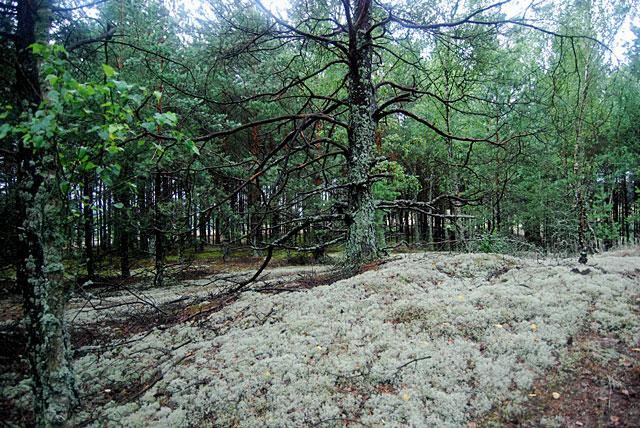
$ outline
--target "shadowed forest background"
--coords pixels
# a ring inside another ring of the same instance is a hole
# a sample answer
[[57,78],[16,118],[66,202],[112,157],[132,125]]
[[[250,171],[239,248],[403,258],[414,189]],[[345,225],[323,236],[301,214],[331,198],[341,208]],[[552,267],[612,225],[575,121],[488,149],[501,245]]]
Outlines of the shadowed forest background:
[[[452,1],[292,0],[286,4],[223,0],[197,2],[105,0],[100,1],[6,0],[0,1],[0,275],[6,303],[17,299],[20,316],[6,309],[2,327],[9,343],[21,343],[25,354],[5,356],[7,367],[24,356],[34,401],[30,423],[46,426],[69,423],[79,398],[65,311],[73,298],[95,308],[92,293],[119,292],[135,297],[121,306],[144,305],[156,314],[142,323],[183,323],[232,303],[262,280],[271,293],[281,291],[292,284],[266,281],[262,275],[273,267],[332,264],[337,268],[297,279],[296,288],[307,289],[378,268],[389,254],[418,251],[568,257],[586,263],[594,254],[639,244],[640,236],[640,44],[636,1],[593,0],[520,2]],[[151,301],[138,289],[155,290],[205,278],[216,287],[215,298]],[[83,354],[99,342],[70,330]],[[513,269],[516,262],[501,260],[486,282]],[[637,272],[620,268],[620,274],[637,283]],[[140,398],[147,390],[144,381],[130,397]],[[3,404],[3,411],[14,418],[10,404]],[[120,306],[98,303],[104,311]]]

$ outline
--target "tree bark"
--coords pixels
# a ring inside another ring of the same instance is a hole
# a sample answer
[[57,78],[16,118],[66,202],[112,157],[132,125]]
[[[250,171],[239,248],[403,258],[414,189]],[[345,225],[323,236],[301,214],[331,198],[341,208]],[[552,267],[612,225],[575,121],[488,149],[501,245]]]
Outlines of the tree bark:
[[143,181],[138,188],[138,216],[139,249],[142,254],[143,252],[143,257],[147,257],[149,252],[149,246],[147,216],[148,216],[147,209],[147,186]]
[[156,171],[154,179],[154,191],[155,195],[154,206],[154,225],[155,247],[155,268],[154,285],[159,287],[163,285],[164,279],[164,216],[162,210],[161,204],[165,202],[164,197],[163,184],[163,179],[160,171]]
[[116,212],[118,236],[118,250],[120,261],[121,278],[130,278],[129,242],[130,224],[129,212],[130,208],[130,201],[129,192],[126,186],[126,183],[122,182],[119,189],[115,193],[115,202],[121,204],[121,208],[118,208]]
[[89,281],[95,277],[95,263],[93,251],[93,184],[89,173],[85,173],[83,183],[83,218],[84,240],[84,244],[85,262]]
[[205,243],[208,242],[208,238],[207,234],[208,226],[210,218],[210,214],[208,214],[204,211],[201,210],[198,216],[198,225],[199,235],[197,241],[197,251],[201,253],[204,249]]
[[[24,317],[27,333],[27,341],[34,397],[34,411],[37,426],[60,426],[66,423],[76,398],[73,373],[68,350],[68,337],[65,330],[64,313],[66,297],[63,281],[63,268],[60,251],[63,246],[62,201],[59,196],[55,165],[55,152],[50,148],[35,150],[18,139],[17,200],[19,222],[18,241],[17,284],[23,295]],[[36,42],[47,44],[51,10],[51,2],[43,0],[39,2],[17,1],[17,27],[15,45],[17,52],[17,66],[15,87],[18,98],[23,103],[18,109],[35,111],[42,99],[38,59],[28,47]]]
[[372,38],[370,33],[372,0],[357,0],[353,16],[353,24],[350,32],[349,47],[349,88],[348,95],[350,108],[348,133],[349,149],[347,160],[349,189],[348,194],[350,212],[348,218],[348,231],[345,255],[347,264],[356,265],[378,258],[378,250],[375,229],[375,208],[369,174],[372,162],[376,125],[373,116],[375,109],[375,99],[372,78]]

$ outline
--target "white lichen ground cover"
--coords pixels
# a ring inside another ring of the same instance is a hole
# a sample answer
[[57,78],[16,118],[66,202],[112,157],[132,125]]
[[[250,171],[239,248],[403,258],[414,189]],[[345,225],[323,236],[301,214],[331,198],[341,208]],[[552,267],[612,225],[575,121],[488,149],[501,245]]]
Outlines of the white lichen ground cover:
[[[527,397],[534,380],[567,355],[567,340],[581,330],[616,336],[637,347],[640,330],[637,308],[640,288],[636,269],[640,269],[640,256],[637,251],[630,255],[610,254],[595,257],[581,274],[570,271],[577,266],[570,260],[536,260],[484,254],[409,254],[352,278],[306,291],[273,295],[245,292],[238,301],[205,319],[151,332],[143,339],[105,353],[88,354],[75,361],[81,397],[86,402],[107,403],[100,407],[86,406],[74,422],[92,421],[94,426],[341,426],[345,425],[461,427],[500,405],[514,412]],[[145,385],[145,392],[129,398],[125,392],[131,384]]]

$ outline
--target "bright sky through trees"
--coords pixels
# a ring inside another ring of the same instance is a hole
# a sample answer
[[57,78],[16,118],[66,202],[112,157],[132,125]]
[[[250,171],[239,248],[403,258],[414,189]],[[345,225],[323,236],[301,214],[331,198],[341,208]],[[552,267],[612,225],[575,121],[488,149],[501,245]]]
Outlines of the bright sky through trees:
[[[634,40],[634,33],[631,31],[632,25],[640,26],[640,18],[637,14],[634,17],[628,16],[620,26],[618,30],[612,46],[610,46],[615,55],[612,62],[616,63],[624,60],[625,47]],[[518,17],[529,7],[532,2],[528,0],[512,0],[502,6],[502,10],[506,12],[509,17]],[[286,11],[290,4],[288,0],[263,0],[263,4],[281,16],[286,15]],[[207,3],[200,0],[184,0],[185,6],[194,14],[201,10],[202,5]],[[527,16],[531,16],[530,12]]]

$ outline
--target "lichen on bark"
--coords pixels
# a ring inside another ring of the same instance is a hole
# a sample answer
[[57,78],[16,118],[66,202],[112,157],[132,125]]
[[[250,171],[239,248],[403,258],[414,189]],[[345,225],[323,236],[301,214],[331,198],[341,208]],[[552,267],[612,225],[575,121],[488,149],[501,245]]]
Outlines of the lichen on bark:
[[[24,323],[26,328],[34,396],[34,410],[37,426],[64,426],[70,417],[69,413],[76,399],[74,384],[74,377],[70,361],[68,336],[65,328],[64,313],[67,296],[63,280],[64,270],[59,249],[63,246],[61,202],[52,189],[57,189],[55,177],[37,168],[25,168],[21,192],[23,203],[23,221],[19,237],[26,256],[21,266],[22,271],[20,275],[25,281],[21,284],[24,300]],[[42,156],[41,162],[47,164],[51,156]]]
[[375,205],[370,178],[376,124],[374,120],[375,100],[372,78],[372,43],[370,30],[371,22],[371,0],[359,0],[356,6],[354,15],[360,17],[354,25],[349,44],[349,129],[348,133],[349,143],[348,167],[349,199],[348,235],[345,251],[346,264],[356,265],[378,258],[378,249],[375,228]]
[[[27,343],[33,388],[35,421],[37,426],[65,426],[76,398],[73,373],[69,354],[68,337],[65,331],[64,312],[67,298],[63,280],[63,266],[60,252],[63,247],[63,223],[62,200],[57,174],[58,159],[54,143],[48,141],[39,148],[35,148],[28,144],[26,138],[19,138],[17,144],[17,182],[16,203],[18,219],[18,259],[16,269],[17,284],[23,295],[24,322],[27,333]],[[17,25],[15,39],[17,73],[14,89],[20,100],[17,110],[30,116],[39,108],[42,100],[42,87],[40,79],[40,61],[31,48],[36,43],[47,45],[52,6],[51,0],[44,0],[39,2],[17,1],[16,12]]]

